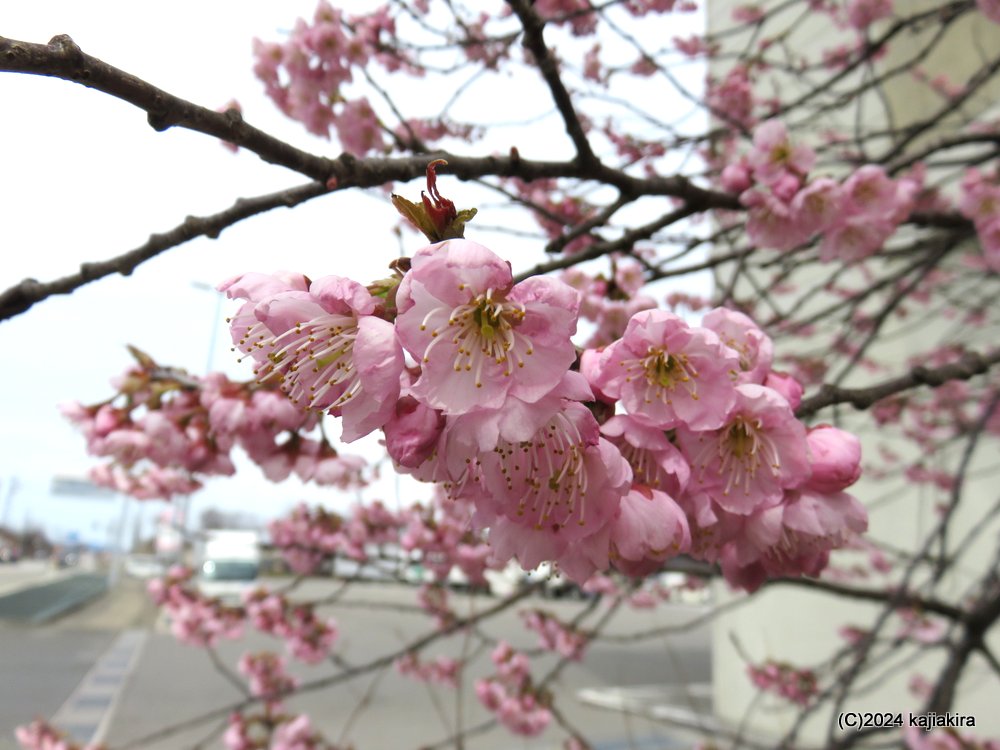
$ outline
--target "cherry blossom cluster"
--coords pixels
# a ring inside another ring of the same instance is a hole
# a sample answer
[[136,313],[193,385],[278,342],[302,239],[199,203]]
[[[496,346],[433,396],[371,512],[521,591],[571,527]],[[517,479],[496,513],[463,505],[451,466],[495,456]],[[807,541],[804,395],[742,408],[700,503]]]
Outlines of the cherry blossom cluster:
[[316,615],[313,604],[305,602],[290,602],[282,594],[258,588],[246,593],[244,597],[244,605],[246,616],[259,631],[284,639],[288,651],[293,658],[308,664],[316,664],[326,659],[336,640],[339,632],[335,618],[323,620]]
[[395,661],[395,668],[400,674],[422,682],[445,685],[451,687],[456,687],[461,665],[459,661],[447,656],[438,656],[431,660],[421,661],[416,653],[408,653]]
[[[916,726],[905,726],[903,730],[903,737],[907,750],[1000,750],[1000,740],[981,738],[967,732],[961,732],[954,728],[948,728],[926,731]],[[1000,7],[998,7],[997,19],[1000,23]]]
[[175,637],[188,644],[199,646],[213,646],[221,639],[239,639],[243,633],[244,614],[242,608],[226,606],[216,599],[203,596],[192,586],[193,571],[189,568],[174,565],[165,577],[149,580],[148,591],[155,604],[164,609],[169,618],[171,630]]
[[246,716],[238,711],[230,715],[227,728],[223,735],[223,741],[227,750],[348,750],[346,747],[330,743],[312,727],[309,717],[304,714],[293,716],[281,714],[273,716],[269,713]]
[[[537,180],[530,182],[515,179],[511,181],[521,200],[535,209],[532,214],[550,241],[559,240],[567,228],[583,222],[595,211],[594,207],[582,199],[566,194],[559,194],[557,180]],[[589,234],[584,234],[567,242],[562,249],[563,253],[570,255],[583,251],[596,240]]]
[[276,654],[270,652],[244,653],[238,663],[238,670],[247,678],[252,696],[263,699],[267,711],[279,713],[282,709],[281,699],[296,688],[299,681],[286,672],[284,659]]
[[586,645],[589,641],[585,635],[572,626],[564,623],[552,613],[538,609],[529,609],[521,612],[522,620],[526,628],[537,634],[542,648],[559,654],[567,659],[578,660],[582,659]]
[[418,504],[402,515],[405,525],[399,539],[400,547],[415,556],[436,582],[446,582],[453,568],[459,570],[471,586],[486,586],[485,571],[492,566],[489,557],[489,549],[481,534],[475,534],[470,527],[474,510],[472,504],[462,499],[449,500],[439,491],[431,502],[425,506]]
[[96,744],[79,745],[68,738],[45,721],[41,719],[37,719],[28,725],[18,726],[14,733],[17,740],[24,750],[103,750],[104,745]]
[[790,250],[821,234],[820,257],[823,261],[856,261],[877,253],[903,220],[909,216],[923,187],[919,173],[898,179],[891,179],[880,165],[863,165],[840,181],[827,177],[809,176],[817,158],[811,146],[793,143],[784,124],[778,120],[768,120],[755,128],[752,150],[743,159],[729,163],[720,176],[724,189],[740,193],[740,201],[748,210],[746,230],[757,246],[778,250]]
[[302,123],[314,134],[329,137],[331,129],[335,129],[344,149],[358,155],[385,148],[382,126],[366,97],[346,98],[345,87],[353,80],[355,68],[359,71],[376,62],[391,73],[403,68],[412,73],[418,72],[405,57],[401,47],[393,44],[395,37],[395,22],[386,5],[369,14],[349,17],[324,0],[320,0],[311,23],[300,18],[284,43],[254,41],[255,73],[264,84],[266,93],[285,115]]
[[546,729],[552,718],[551,712],[548,708],[549,696],[535,687],[531,679],[528,660],[523,654],[512,649],[508,643],[501,641],[490,655],[496,668],[496,675],[475,681],[475,692],[481,704],[496,715],[499,721],[511,732],[525,736],[536,736]]
[[693,327],[669,312],[645,311],[633,316],[623,338],[603,350],[595,362],[583,361],[583,370],[602,399],[619,402],[627,413],[609,418],[600,429],[628,460],[633,474],[632,489],[623,499],[611,536],[614,562],[622,571],[638,575],[654,570],[655,562],[685,550],[697,558],[719,563],[730,583],[752,589],[771,575],[817,574],[826,564],[828,553],[866,528],[866,512],[854,498],[842,492],[860,475],[860,446],[855,436],[827,425],[808,430],[793,416],[802,392],[795,380],[771,370],[772,346],[770,339],[743,314],[718,308],[704,316],[701,327]]
[[656,300],[641,291],[645,283],[644,273],[641,265],[633,259],[623,258],[614,258],[614,275],[608,278],[601,274],[591,275],[578,268],[569,269],[560,275],[560,279],[580,293],[579,315],[583,319],[593,322],[595,327],[590,337],[584,344],[587,349],[596,349],[608,345],[623,335],[626,325],[633,315],[641,311],[657,308]]
[[[482,535],[474,532],[470,526],[473,513],[471,504],[462,500],[449,500],[438,490],[428,504],[417,504],[394,512],[378,501],[353,506],[346,516],[317,507],[312,508],[300,503],[288,516],[272,521],[269,526],[272,541],[293,570],[299,573],[314,573],[339,556],[359,563],[380,565],[385,574],[404,576],[401,566],[417,565],[430,582],[440,584],[447,583],[453,570],[459,571],[469,585],[480,588],[486,585],[485,570],[499,566],[488,557],[490,551]],[[445,593],[423,595],[428,611],[434,613],[438,608],[430,604]]]
[[[474,527],[488,530],[493,563],[502,564],[514,556],[526,569],[550,559],[579,583],[612,563],[630,575],[644,575],[685,551],[722,565],[730,582],[753,589],[768,575],[819,574],[831,550],[866,528],[865,510],[843,490],[858,477],[860,454],[856,438],[829,426],[808,431],[793,415],[803,389],[791,377],[773,372],[771,340],[745,315],[725,309],[712,310],[697,327],[671,313],[647,309],[631,314],[622,336],[602,349],[577,352],[573,342],[582,295],[558,279],[536,276],[515,284],[509,264],[481,244],[458,238],[435,242],[395,265],[396,275],[367,287],[337,275],[311,280],[300,274],[243,274],[219,287],[244,303],[230,322],[234,346],[253,361],[259,384],[277,384],[304,413],[324,412],[341,419],[343,440],[352,441],[379,429],[397,470],[440,486],[448,497],[471,505]],[[394,199],[429,236],[445,236],[461,217],[436,188],[435,162],[428,169],[428,193],[421,205]],[[350,538],[349,528],[323,520],[314,528],[304,509],[301,532],[288,535],[298,543],[311,535],[329,555]],[[446,545],[427,524],[410,529],[408,547],[430,542],[439,555]],[[635,295],[642,275],[626,265],[614,284]],[[309,566],[320,557],[296,553],[297,565]],[[274,537],[284,547],[285,531],[276,527]]]
[[773,693],[785,699],[803,706],[809,704],[817,694],[818,690],[817,678],[814,672],[808,669],[800,669],[788,664],[768,661],[760,665],[748,665],[748,674],[754,685],[762,691]]
[[987,266],[994,271],[1000,273],[1000,181],[996,174],[989,177],[976,168],[970,168],[966,173],[961,184],[962,191],[959,207],[962,214],[973,221],[979,238]]
[[85,435],[88,453],[110,459],[109,463],[92,469],[91,479],[96,484],[143,499],[165,499],[199,490],[203,477],[234,474],[231,450],[239,445],[271,481],[283,481],[293,473],[303,480],[343,488],[363,486],[367,482],[365,462],[357,456],[339,455],[325,438],[313,439],[306,434],[316,426],[316,418],[294,407],[278,390],[253,383],[237,383],[216,372],[199,379],[177,369],[160,367],[147,355],[130,346],[137,363],[112,382],[117,392],[107,401],[89,406],[76,403],[62,405],[62,411]]

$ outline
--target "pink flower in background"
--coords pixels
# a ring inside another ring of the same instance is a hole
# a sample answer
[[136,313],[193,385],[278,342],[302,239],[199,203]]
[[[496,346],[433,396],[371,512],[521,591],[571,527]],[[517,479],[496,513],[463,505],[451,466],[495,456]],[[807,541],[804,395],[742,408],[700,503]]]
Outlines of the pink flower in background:
[[1000,24],[1000,0],[977,0],[977,7],[987,18],[996,23]]
[[620,399],[627,412],[649,425],[665,429],[683,425],[695,430],[714,429],[722,424],[735,401],[732,378],[740,367],[736,353],[723,345],[715,333],[701,328],[691,328],[677,315],[661,311],[644,311],[632,316],[623,338],[606,348],[601,358],[595,385],[609,396]]
[[750,188],[752,185],[751,169],[744,159],[726,165],[723,169],[720,175],[720,183],[724,190],[735,193],[741,193]]
[[845,211],[851,214],[858,214],[872,217],[876,216],[887,217],[894,213],[897,201],[897,184],[889,177],[880,165],[864,165],[852,173],[844,182],[842,186]]
[[841,186],[832,178],[820,178],[812,181],[795,195],[791,203],[791,211],[797,224],[811,235],[826,230],[840,220],[843,200]]
[[340,112],[333,117],[333,124],[336,129],[339,140],[344,150],[359,156],[366,154],[371,151],[383,151],[386,145],[379,120],[367,99],[363,98],[345,102]]
[[791,249],[805,242],[810,237],[810,229],[802,223],[789,204],[770,192],[759,188],[753,188],[740,195],[740,202],[749,209],[746,227],[750,239],[758,246],[781,251]]
[[396,322],[401,342],[420,364],[423,372],[411,389],[413,397],[449,415],[501,407],[509,395],[531,402],[547,394],[559,381],[576,357],[570,338],[576,329],[579,293],[553,278],[535,277],[514,286],[509,265],[483,246],[466,240],[450,240],[420,250],[412,260],[412,268],[401,283],[397,293],[398,316]]
[[866,30],[873,22],[892,16],[892,0],[849,0],[847,7],[847,20],[852,27],[859,30]]
[[754,132],[753,148],[748,158],[755,179],[761,184],[772,185],[786,175],[790,174],[800,177],[807,175],[815,162],[815,154],[810,147],[803,145],[793,145],[789,139],[786,126],[780,120],[769,120],[758,125]]
[[868,215],[856,215],[840,221],[824,233],[820,249],[820,259],[827,262],[838,260],[848,262],[861,260],[878,252],[896,228],[886,218],[874,218]]

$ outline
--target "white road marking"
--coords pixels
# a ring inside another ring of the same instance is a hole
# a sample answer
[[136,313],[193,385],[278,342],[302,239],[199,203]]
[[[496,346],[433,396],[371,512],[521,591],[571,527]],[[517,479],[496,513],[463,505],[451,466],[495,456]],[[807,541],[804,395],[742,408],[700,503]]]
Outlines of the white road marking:
[[121,632],[109,648],[101,655],[70,696],[52,719],[53,726],[71,736],[74,741],[82,744],[102,742],[106,735],[128,678],[135,667],[148,636],[147,630],[132,629]]

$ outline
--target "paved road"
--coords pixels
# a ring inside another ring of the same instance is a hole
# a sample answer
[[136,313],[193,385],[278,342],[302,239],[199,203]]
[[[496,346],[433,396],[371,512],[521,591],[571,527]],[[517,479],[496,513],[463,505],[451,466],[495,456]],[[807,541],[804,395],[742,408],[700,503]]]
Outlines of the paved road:
[[[0,685],[0,705],[0,733],[9,737],[14,725],[37,713],[50,716],[63,706],[63,716],[85,725],[113,712],[105,727],[111,749],[130,745],[143,750],[174,750],[191,747],[218,730],[227,705],[239,699],[239,692],[213,666],[200,650],[180,644],[160,628],[148,626],[152,616],[134,582],[129,596],[117,592],[54,626],[33,630],[0,627]],[[288,708],[309,711],[331,740],[348,739],[360,750],[418,747],[450,736],[459,710],[467,726],[488,718],[472,694],[471,680],[491,671],[487,652],[474,661],[462,691],[428,687],[390,674],[368,676],[339,687],[294,698]],[[576,696],[580,689],[606,686],[704,682],[709,678],[708,635],[704,629],[636,644],[604,644],[594,647],[583,665],[570,665],[554,687],[566,717],[606,750],[671,748],[667,730],[648,722],[581,703]],[[363,600],[391,606],[413,603],[413,588],[364,585],[333,610],[342,631],[337,651],[356,664],[398,648],[407,640],[432,628],[426,617],[399,611],[354,608],[346,603]],[[608,630],[618,635],[690,619],[701,610],[682,607],[647,612],[623,611]],[[553,727],[539,738],[521,742],[502,730],[473,738],[466,746],[472,750],[560,747],[566,734]],[[518,615],[509,612],[483,627],[487,636],[508,638],[518,647],[535,647],[535,635],[525,632]],[[281,649],[279,643],[253,633],[243,643],[222,645],[218,656],[231,667],[243,650]],[[221,709],[220,719],[159,740],[140,740],[164,726]],[[460,615],[495,602],[485,597],[454,597],[453,604]],[[566,616],[578,610],[579,604],[533,600],[528,605],[548,607]],[[293,669],[305,681],[335,673],[335,667],[301,668]],[[429,654],[461,652],[463,639],[458,636],[444,646],[430,649]],[[304,594],[310,596],[330,592],[329,584],[309,583]],[[34,674],[22,683],[17,674]],[[205,747],[222,747],[218,741]]]

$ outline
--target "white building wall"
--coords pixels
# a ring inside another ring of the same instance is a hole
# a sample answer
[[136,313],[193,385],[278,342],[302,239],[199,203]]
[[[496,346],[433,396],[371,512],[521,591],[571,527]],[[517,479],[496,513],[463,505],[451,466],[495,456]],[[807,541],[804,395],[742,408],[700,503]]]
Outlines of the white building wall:
[[[716,715],[731,727],[764,738],[780,738],[802,718],[801,711],[785,702],[759,694],[746,675],[747,664],[772,659],[810,667],[842,650],[845,644],[837,632],[844,625],[870,628],[884,608],[791,586],[775,586],[760,593],[716,620],[713,647],[713,695]],[[893,482],[862,480],[851,491],[870,508],[870,538],[902,550],[917,550],[939,519],[934,507],[940,497],[903,479]],[[910,676],[918,672],[933,681],[945,661],[942,650],[919,652],[903,645],[880,665],[881,680],[842,706],[844,711],[918,712],[923,702],[907,689]],[[944,73],[957,83],[963,81],[1000,47],[1000,28],[972,12],[953,26],[923,64],[930,77]],[[901,75],[886,85],[884,101],[865,100],[860,116],[867,129],[891,123],[895,129],[921,120],[941,107],[943,99],[910,75]],[[983,524],[984,511],[1000,499],[999,440],[984,438],[979,447],[970,482],[948,533],[952,543]],[[953,711],[975,715],[979,737],[1000,737],[1000,680],[979,657],[974,657],[961,682]],[[908,358],[954,336],[954,322],[936,317],[908,330],[913,321],[887,326],[889,341],[876,349],[880,360],[899,363],[898,372],[904,371]],[[996,523],[987,527],[936,591],[937,595],[959,603],[971,583],[991,565],[999,545]],[[824,14],[804,19],[787,45],[815,54],[843,34]],[[877,429],[867,415],[846,419],[844,425],[862,434],[867,464],[878,464],[876,445],[889,439],[894,450],[913,456],[912,447]],[[971,112],[997,111],[1000,88],[996,82],[918,140],[925,143],[939,137]],[[903,35],[874,69],[875,73],[895,68],[940,28],[931,22],[919,36]],[[801,745],[824,746],[832,723],[828,710],[807,718],[798,736]],[[814,121],[810,128],[851,127],[858,116],[856,99]],[[708,0],[708,32],[730,27],[730,11],[746,0]],[[961,445],[946,455],[921,457],[930,464],[955,467]],[[942,4],[928,0],[896,1],[896,8],[905,13]],[[739,597],[720,582],[715,585],[720,603]],[[842,385],[861,386],[871,377],[861,370]],[[852,564],[851,553],[835,556],[832,565],[845,567]],[[855,584],[875,588],[885,585],[885,579],[873,579]],[[898,617],[882,631],[885,636],[898,632]],[[988,641],[1000,654],[1000,634],[994,632]],[[782,96],[804,83],[790,78]],[[815,310],[830,300],[818,298],[810,306]],[[739,40],[731,39],[726,48],[741,49]],[[720,64],[711,71],[720,76],[727,68]],[[762,2],[764,8],[775,8],[779,2]],[[798,280],[807,286],[810,277],[799,274]],[[925,570],[912,583],[927,579]],[[786,344],[778,337],[777,349]]]

